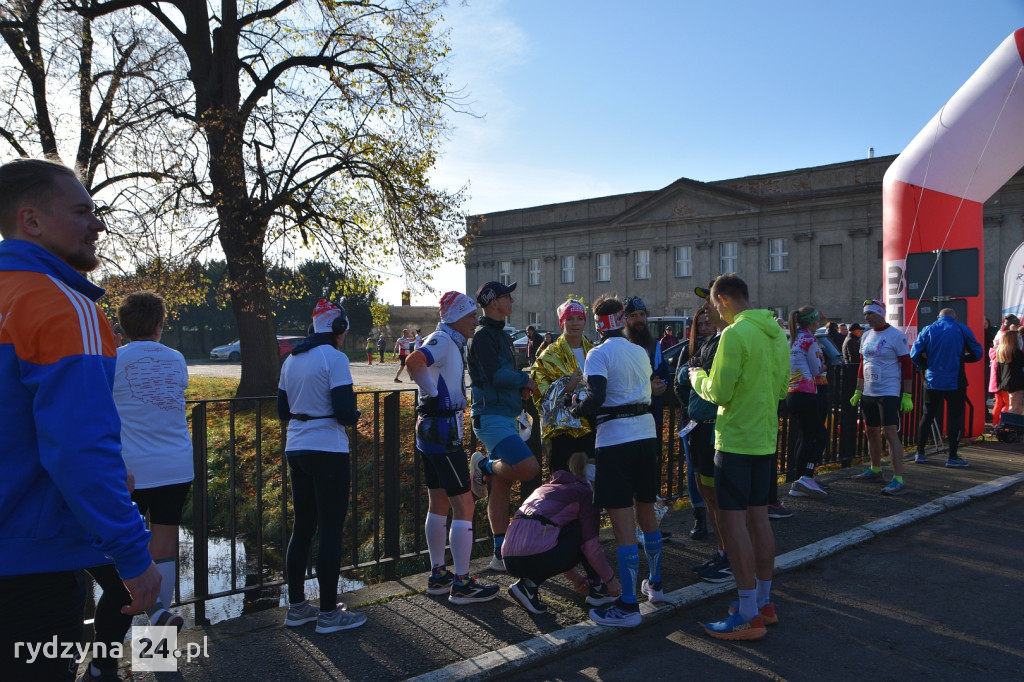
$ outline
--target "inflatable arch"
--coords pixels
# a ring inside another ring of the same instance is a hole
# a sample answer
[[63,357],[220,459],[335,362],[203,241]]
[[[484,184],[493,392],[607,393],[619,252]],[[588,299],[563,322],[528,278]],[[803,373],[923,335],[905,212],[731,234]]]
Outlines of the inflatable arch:
[[[1024,165],[1024,27],[1011,35],[1000,45],[893,162],[883,179],[883,242],[884,292],[889,323],[904,330],[913,343],[919,329],[934,321],[940,309],[950,307],[956,309],[958,319],[973,329],[980,342],[984,319],[983,204]],[[974,413],[964,433],[982,434],[985,420],[985,389],[984,362],[968,364],[968,397]]]

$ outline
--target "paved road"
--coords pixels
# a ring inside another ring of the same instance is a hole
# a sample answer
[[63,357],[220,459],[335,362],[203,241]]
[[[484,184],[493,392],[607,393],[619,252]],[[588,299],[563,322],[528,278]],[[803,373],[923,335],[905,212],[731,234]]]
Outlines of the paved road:
[[604,645],[576,653],[549,665],[517,673],[517,680],[675,680],[691,676],[708,680],[828,680],[832,682],[875,680],[1024,680],[1024,620],[1018,617],[1024,592],[1024,488],[1018,486],[785,575],[776,580],[774,598],[780,620],[762,640],[745,643],[720,642],[704,635],[701,624],[724,616],[732,595],[722,596],[642,630],[627,632]]
[[[389,361],[383,364],[376,362],[370,367],[364,362],[352,361],[351,367],[354,383],[357,388],[363,388],[375,390],[386,390],[394,388],[416,388],[415,384],[404,371],[401,376],[402,383],[394,383],[394,377],[399,367],[398,361]],[[187,362],[190,376],[234,378],[239,380],[241,371],[240,363],[223,361],[219,362],[204,360],[190,360]]]

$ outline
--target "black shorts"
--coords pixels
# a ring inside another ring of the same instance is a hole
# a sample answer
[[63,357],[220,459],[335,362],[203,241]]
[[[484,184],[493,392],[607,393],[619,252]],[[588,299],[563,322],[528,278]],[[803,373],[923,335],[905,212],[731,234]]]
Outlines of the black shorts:
[[425,483],[428,490],[443,489],[448,497],[455,497],[470,491],[470,477],[467,456],[463,450],[456,450],[441,454],[426,454],[418,450],[423,466]]
[[399,358],[400,360],[400,365],[401,367],[405,367],[406,363],[406,357],[408,357],[404,354],[400,354]]
[[142,489],[136,488],[131,497],[138,507],[140,514],[144,516],[149,515],[151,524],[174,526],[180,525],[182,512],[188,492],[192,484],[191,480],[190,482],[181,483]]
[[771,478],[774,473],[771,467],[772,455],[748,455],[716,451],[715,456],[715,489],[719,510],[742,511],[750,507],[766,506],[768,502]]
[[659,469],[657,460],[658,442],[656,437],[609,446],[596,448],[596,471],[594,505],[598,507],[613,509],[631,507],[634,501],[645,503],[654,503],[658,492]]
[[690,433],[690,453],[695,471],[698,475],[707,479],[713,479],[715,468],[715,422],[699,422]]
[[863,413],[866,427],[898,426],[899,422],[899,407],[901,398],[896,396],[863,396],[860,403]]

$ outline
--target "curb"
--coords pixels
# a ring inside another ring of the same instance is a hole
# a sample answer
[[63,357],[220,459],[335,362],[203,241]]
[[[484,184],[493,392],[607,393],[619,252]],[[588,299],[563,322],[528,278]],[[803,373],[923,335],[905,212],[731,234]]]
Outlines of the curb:
[[[439,682],[453,680],[488,680],[535,666],[615,637],[620,631],[615,628],[604,627],[591,622],[584,622],[465,660],[409,679],[422,682]],[[777,574],[791,571],[891,532],[1004,490],[1024,481],[1024,472],[1002,477],[937,499],[915,508],[871,522],[837,535],[818,541],[776,557],[775,570]],[[699,583],[665,593],[666,603],[656,607],[647,602],[640,604],[642,628],[675,615],[675,611],[734,590],[735,582],[717,584]]]

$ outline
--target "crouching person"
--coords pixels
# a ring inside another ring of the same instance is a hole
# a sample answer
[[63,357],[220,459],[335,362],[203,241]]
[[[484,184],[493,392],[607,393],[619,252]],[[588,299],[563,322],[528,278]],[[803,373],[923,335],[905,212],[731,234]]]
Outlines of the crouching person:
[[[544,613],[546,609],[539,596],[539,585],[561,572],[587,592],[587,604],[598,606],[614,602],[622,589],[599,544],[599,512],[592,504],[593,492],[584,474],[588,460],[584,452],[576,452],[569,458],[570,471],[555,471],[550,481],[533,492],[516,513],[508,529],[503,545],[503,556],[508,573],[520,579],[509,587],[509,593],[529,611],[536,614]],[[573,569],[581,563],[587,575],[587,584],[582,584]]]

